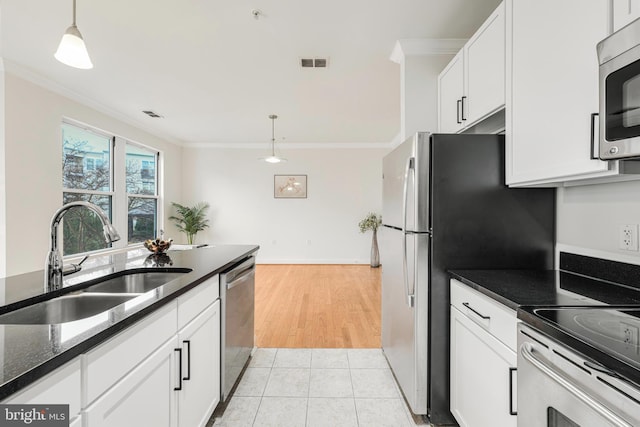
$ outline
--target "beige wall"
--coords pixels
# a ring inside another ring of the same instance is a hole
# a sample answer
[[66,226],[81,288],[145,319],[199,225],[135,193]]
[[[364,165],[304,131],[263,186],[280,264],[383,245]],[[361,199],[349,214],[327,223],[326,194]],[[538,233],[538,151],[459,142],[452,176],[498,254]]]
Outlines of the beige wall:
[[[288,158],[288,163],[274,165],[257,161],[267,153],[266,144],[264,149],[184,148],[183,157],[184,180],[183,185],[184,202],[189,204],[205,200],[211,204],[211,228],[198,235],[198,242],[260,244],[258,262],[267,263],[369,263],[372,233],[360,234],[357,223],[370,211],[382,212],[382,158],[389,149],[383,148],[282,149],[284,156]],[[274,174],[306,174],[308,178],[308,199],[273,199]]]
[[[6,240],[6,276],[42,269],[49,244],[49,226],[52,215],[62,202],[61,137],[60,125],[63,118],[69,118],[140,143],[159,149],[164,154],[165,188],[165,208],[169,200],[179,199],[182,179],[181,162],[182,151],[180,147],[49,90],[9,73],[5,73],[3,78],[5,92],[4,101],[5,108],[4,121],[5,154]],[[165,224],[165,229],[170,230],[169,225]]]

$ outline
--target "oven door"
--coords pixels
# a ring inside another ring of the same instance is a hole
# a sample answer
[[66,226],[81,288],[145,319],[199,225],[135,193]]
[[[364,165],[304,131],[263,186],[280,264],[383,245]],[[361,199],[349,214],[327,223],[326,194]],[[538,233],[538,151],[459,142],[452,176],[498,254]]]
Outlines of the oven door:
[[609,159],[635,157],[640,156],[640,47],[636,47],[600,66],[600,159]]
[[584,368],[584,360],[572,352],[521,324],[518,335],[518,427],[634,427],[638,420],[626,413],[625,407],[627,403],[597,380],[589,369]]

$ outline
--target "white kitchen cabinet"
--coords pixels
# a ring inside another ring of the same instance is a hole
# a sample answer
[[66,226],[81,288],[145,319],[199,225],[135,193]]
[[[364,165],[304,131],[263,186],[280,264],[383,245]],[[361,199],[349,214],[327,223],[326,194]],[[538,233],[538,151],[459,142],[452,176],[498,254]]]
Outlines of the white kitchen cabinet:
[[517,426],[517,376],[516,367],[517,357],[513,340],[516,334],[516,315],[514,311],[505,307],[459,282],[451,280],[452,303],[451,308],[450,345],[450,410],[461,427],[482,427],[486,426],[513,427]]
[[438,80],[438,119],[439,117],[438,131],[444,133],[457,133],[462,127],[462,121],[461,117],[462,109],[462,99],[464,95],[464,77],[463,50],[461,50],[452,60],[439,75]]
[[218,298],[219,282],[216,275],[145,318],[140,323],[129,328],[82,356],[85,370],[84,383],[86,408],[83,412],[85,427],[130,426],[148,425],[170,427],[189,427],[204,426],[215,409],[220,400],[220,302]]
[[462,118],[465,126],[474,124],[501,108],[505,106],[505,8],[502,2],[464,46],[464,59],[465,97],[462,104]]
[[139,364],[136,368],[87,408],[83,412],[86,427],[136,427],[143,426],[166,427],[177,427],[177,403],[175,387],[179,385],[176,366],[178,360],[175,356],[178,339],[174,336],[151,355]]
[[616,31],[636,19],[640,18],[640,0],[613,0],[613,31]]
[[28,387],[13,395],[8,399],[1,403],[6,404],[69,404],[69,415],[71,420],[78,417],[81,407],[81,364],[79,358],[77,358],[55,370]]
[[72,421],[70,422],[69,427],[82,427],[82,417],[80,416],[78,417],[77,417]]
[[506,0],[507,43],[506,130],[506,180],[509,185],[523,185],[556,186],[563,182],[619,176],[618,162],[607,162],[592,158],[592,138],[594,133],[597,142],[597,125],[592,133],[592,114],[598,112],[598,64],[595,45],[609,34],[610,2],[605,0],[584,1],[580,0]]
[[504,107],[505,101],[505,24],[504,3],[501,3],[440,74],[438,80],[439,97],[438,101],[439,125],[438,132],[455,133],[474,125],[483,119]]
[[183,328],[178,334],[179,344],[182,349],[182,389],[177,394],[178,401],[179,427],[186,427],[205,426],[220,400],[220,301],[218,300]]

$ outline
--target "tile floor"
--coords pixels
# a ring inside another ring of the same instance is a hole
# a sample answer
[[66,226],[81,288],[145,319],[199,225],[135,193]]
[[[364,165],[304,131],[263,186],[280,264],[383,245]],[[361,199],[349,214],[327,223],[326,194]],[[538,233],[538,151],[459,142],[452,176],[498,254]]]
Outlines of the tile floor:
[[334,427],[385,426],[398,427],[422,425],[427,426],[426,422],[415,424],[395,383],[388,365],[380,349],[281,349],[261,348],[256,350],[251,361],[223,413],[215,418],[213,426],[228,427],[259,426],[296,427],[312,427],[321,426]]

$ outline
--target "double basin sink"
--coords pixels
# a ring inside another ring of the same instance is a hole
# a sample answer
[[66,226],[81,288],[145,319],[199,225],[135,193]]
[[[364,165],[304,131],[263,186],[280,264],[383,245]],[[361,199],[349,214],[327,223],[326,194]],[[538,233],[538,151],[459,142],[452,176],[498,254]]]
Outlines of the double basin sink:
[[97,282],[93,281],[88,285],[75,285],[73,288],[78,290],[47,300],[40,302],[0,315],[0,324],[11,325],[28,325],[57,324],[75,321],[96,315],[115,307],[142,294],[157,288],[191,271],[190,269],[175,269],[152,270],[143,272],[137,271],[124,271],[114,276],[110,276]]

